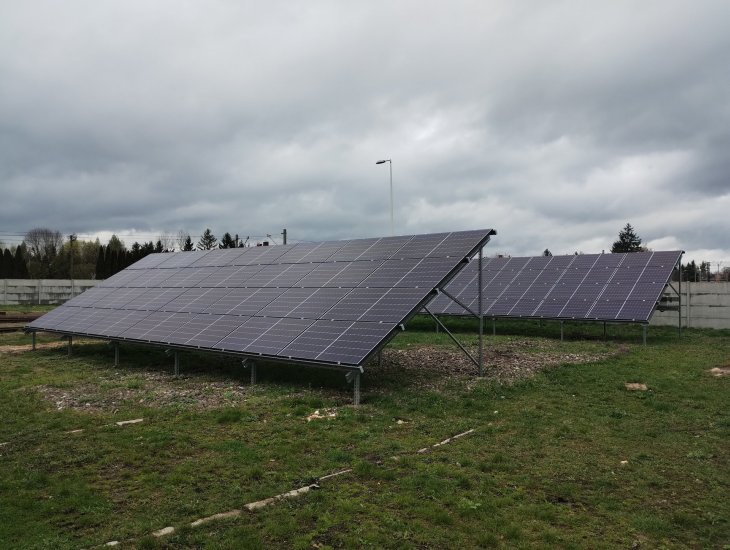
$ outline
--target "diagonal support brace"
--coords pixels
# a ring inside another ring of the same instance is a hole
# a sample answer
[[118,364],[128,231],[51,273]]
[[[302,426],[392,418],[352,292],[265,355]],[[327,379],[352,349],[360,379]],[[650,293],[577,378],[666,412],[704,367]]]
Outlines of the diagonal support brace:
[[425,305],[424,310],[433,318],[438,325],[454,342],[468,357],[479,369],[479,363],[460,342],[446,327]]
[[478,319],[480,316],[475,312],[468,306],[466,305],[460,300],[451,294],[446,290],[442,288],[439,288],[438,291],[446,296],[461,307],[465,309],[469,313],[473,316]]

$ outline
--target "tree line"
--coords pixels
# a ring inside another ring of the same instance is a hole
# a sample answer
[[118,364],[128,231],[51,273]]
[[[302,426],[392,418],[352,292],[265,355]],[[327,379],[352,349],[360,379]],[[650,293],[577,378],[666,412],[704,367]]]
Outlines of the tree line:
[[37,279],[104,279],[113,275],[152,253],[165,253],[177,250],[186,251],[241,247],[248,246],[248,241],[226,232],[220,240],[207,228],[195,244],[190,235],[183,232],[179,232],[176,239],[163,235],[155,242],[134,242],[129,248],[114,234],[105,245],[97,239],[93,241],[78,240],[74,234],[64,237],[59,231],[46,228],[34,228],[27,232],[19,245],[12,247],[0,247],[0,278]]

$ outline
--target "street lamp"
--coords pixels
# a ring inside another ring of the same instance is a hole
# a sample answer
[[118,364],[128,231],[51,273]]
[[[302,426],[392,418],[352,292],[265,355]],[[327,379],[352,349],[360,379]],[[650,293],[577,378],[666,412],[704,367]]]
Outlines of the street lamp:
[[391,236],[394,236],[394,225],[393,202],[393,191],[392,168],[392,159],[384,159],[382,160],[376,161],[376,164],[383,164],[387,162],[389,164],[390,180],[390,216]]

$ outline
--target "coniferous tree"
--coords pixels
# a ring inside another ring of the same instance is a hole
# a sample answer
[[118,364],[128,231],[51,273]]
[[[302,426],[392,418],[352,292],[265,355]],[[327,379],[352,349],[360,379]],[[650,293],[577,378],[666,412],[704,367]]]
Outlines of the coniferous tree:
[[198,250],[210,250],[216,247],[217,238],[214,236],[209,228],[206,228],[203,234],[197,244]]
[[551,257],[553,255],[550,250],[546,248],[543,253],[543,256],[547,257]]
[[182,250],[185,251],[192,251],[194,250],[194,246],[191,239],[190,235],[188,235],[184,242]]
[[163,245],[161,240],[158,239],[154,246],[154,251],[155,253],[159,253],[166,252],[166,250]]
[[142,256],[142,249],[141,245],[137,242],[135,241],[132,246],[130,250],[132,260],[134,261],[138,261]]
[[8,250],[6,249],[0,249],[0,279],[3,279],[8,278],[7,273],[7,271],[5,259],[5,250]]
[[96,279],[102,279],[106,278],[104,271],[104,246],[100,245],[98,248],[97,255],[95,271],[94,275]]
[[23,247],[21,246],[17,246],[15,254],[13,258],[13,278],[25,279],[29,277],[28,265],[27,265]]
[[126,250],[126,247],[122,241],[114,234],[110,238],[107,247],[113,251],[117,251]]
[[625,227],[619,232],[618,240],[613,243],[611,251],[613,253],[636,252],[644,250],[641,245],[642,242],[640,237],[635,232],[630,223],[627,223]]
[[224,249],[227,248],[236,248],[236,242],[230,234],[230,233],[226,232],[222,238],[218,248]]

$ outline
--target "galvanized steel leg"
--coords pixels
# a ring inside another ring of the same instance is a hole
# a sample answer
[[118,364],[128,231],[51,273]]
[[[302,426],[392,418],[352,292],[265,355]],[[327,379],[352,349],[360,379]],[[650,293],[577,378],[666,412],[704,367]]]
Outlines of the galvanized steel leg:
[[643,326],[643,345],[646,346],[647,342],[647,332],[648,326],[649,325],[645,324]]
[[175,351],[174,354],[174,376],[177,377],[179,376],[179,355],[177,351]]
[[68,340],[68,356],[70,357],[72,354],[72,336],[69,335]]
[[32,332],[32,350],[35,351],[36,349],[36,332]]
[[353,383],[354,400],[353,402],[354,406],[359,406],[361,398],[360,384],[361,372],[356,372],[354,376]]
[[119,366],[119,342],[115,341],[114,344],[114,366],[117,367]]
[[492,322],[493,328],[493,336],[496,336],[496,318],[493,317],[492,319],[493,323]]
[[564,322],[562,321],[560,321],[560,332],[561,342],[563,342],[564,337],[564,333],[563,328]]
[[608,339],[607,338],[607,324],[605,321],[603,324],[603,332],[604,340]]
[[682,330],[681,326],[682,312],[682,272],[681,255],[680,260],[678,264],[679,270],[678,293],[677,291],[678,297],[678,336],[681,337]]
[[479,329],[479,340],[478,361],[479,377],[483,376],[483,343],[484,321],[482,311],[483,313],[483,299],[482,278],[483,256],[483,249],[479,248],[478,265],[478,307]]
[[251,385],[255,385],[257,381],[257,378],[256,363],[252,361],[250,363],[251,374],[250,372],[250,381]]

